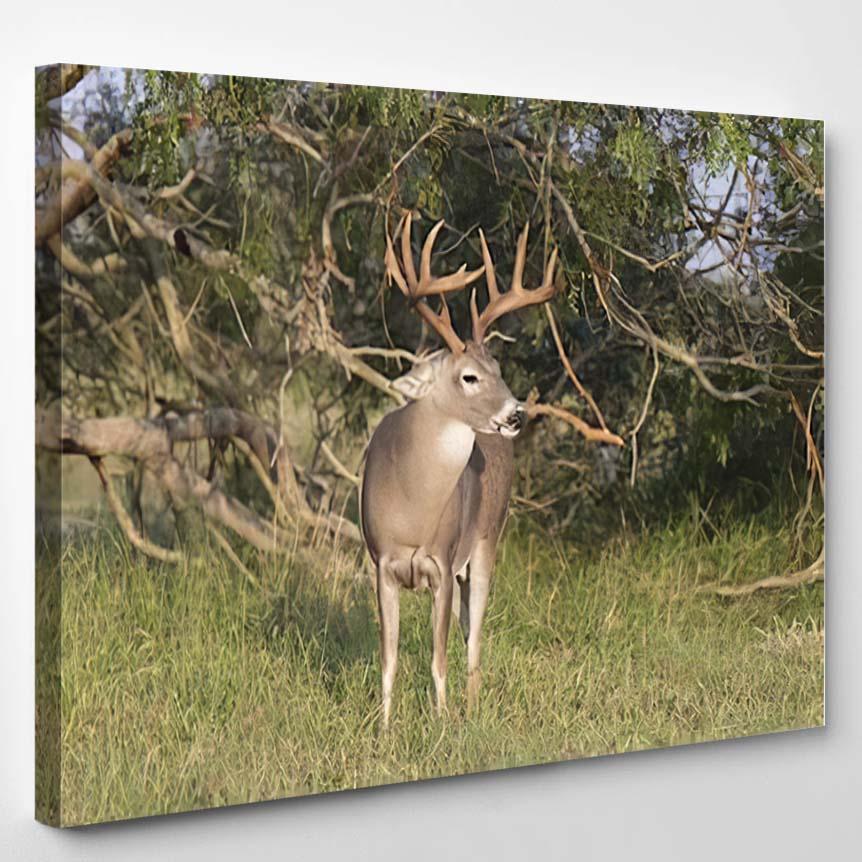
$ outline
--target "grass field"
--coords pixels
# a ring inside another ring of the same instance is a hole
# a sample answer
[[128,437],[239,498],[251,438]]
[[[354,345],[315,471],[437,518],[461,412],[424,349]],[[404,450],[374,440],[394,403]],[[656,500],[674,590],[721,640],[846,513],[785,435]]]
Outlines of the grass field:
[[432,713],[430,663],[430,597],[403,593],[400,661],[391,733],[379,735],[377,628],[373,593],[361,554],[327,545],[298,549],[277,559],[243,557],[261,583],[255,587],[213,542],[185,567],[162,566],[132,554],[111,528],[77,534],[64,548],[62,571],[62,823],[68,825],[513,766],[815,725],[823,720],[823,592],[820,584],[729,601],[695,591],[698,585],[718,579],[740,583],[787,570],[790,532],[767,519],[733,523],[707,535],[698,519],[687,516],[671,527],[621,539],[590,556],[553,541],[517,519],[507,530],[486,620],[484,683],[479,710],[468,719],[464,714],[464,651],[456,625],[450,638],[450,717],[441,721]]

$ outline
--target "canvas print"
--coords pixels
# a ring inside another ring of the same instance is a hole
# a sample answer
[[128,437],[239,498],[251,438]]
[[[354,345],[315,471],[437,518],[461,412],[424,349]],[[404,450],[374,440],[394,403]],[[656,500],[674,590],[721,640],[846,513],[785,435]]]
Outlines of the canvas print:
[[56,65],[35,70],[37,817],[63,827],[818,726],[824,719],[824,151],[822,123],[815,120],[133,69]]

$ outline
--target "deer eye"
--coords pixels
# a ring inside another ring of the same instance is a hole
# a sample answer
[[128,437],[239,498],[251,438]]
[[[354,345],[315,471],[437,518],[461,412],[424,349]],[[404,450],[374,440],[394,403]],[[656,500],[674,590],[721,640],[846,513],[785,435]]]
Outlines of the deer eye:
[[462,381],[467,384],[472,385],[478,383],[478,378],[475,374],[467,373],[462,376]]

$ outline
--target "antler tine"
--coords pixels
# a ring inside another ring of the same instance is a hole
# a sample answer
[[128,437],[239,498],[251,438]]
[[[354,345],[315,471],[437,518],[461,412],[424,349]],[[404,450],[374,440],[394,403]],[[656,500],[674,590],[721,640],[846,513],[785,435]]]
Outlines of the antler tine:
[[472,289],[470,301],[470,307],[473,336],[473,341],[477,344],[482,344],[484,340],[484,334],[477,306],[477,293],[476,288]]
[[535,289],[526,289],[523,285],[523,273],[525,268],[529,226],[528,222],[518,238],[511,285],[508,292],[502,293],[498,290],[493,264],[484,236],[480,230],[480,237],[488,286],[489,302],[480,315],[478,311],[475,289],[471,297],[471,314],[473,325],[473,340],[480,345],[483,341],[489,326],[496,320],[511,311],[548,301],[555,293],[554,274],[559,250],[555,247],[545,268],[542,284]]
[[[468,272],[465,263],[455,272],[445,276],[435,277],[431,274],[431,257],[435,240],[444,223],[440,221],[429,231],[420,253],[420,270],[417,278],[412,252],[411,241],[412,216],[409,212],[404,218],[401,236],[401,264],[397,259],[390,238],[387,233],[385,260],[387,274],[395,281],[399,288],[413,303],[419,314],[441,337],[453,352],[462,352],[466,346],[455,332],[445,300],[445,294],[465,287],[480,277],[485,270],[484,266]],[[424,298],[431,295],[439,295],[441,299],[441,310],[439,314],[432,311]]]
[[483,230],[480,227],[479,232],[486,277],[486,282],[490,301],[494,300],[499,296],[494,265],[486,241]]
[[[391,239],[387,230],[386,235],[386,250],[384,260],[386,268],[386,274],[390,279],[395,281],[401,291],[409,298],[412,295],[410,289],[405,279],[394,251]],[[399,228],[401,223],[399,221]]]
[[418,284],[413,259],[411,240],[412,214],[408,211],[405,217],[401,240],[401,253],[402,261],[411,295],[416,296]]
[[426,288],[433,283],[430,264],[434,243],[439,232],[443,226],[444,222],[441,218],[432,228],[427,235],[420,254],[420,289]]
[[444,221],[440,219],[430,231],[424,242],[420,258],[420,276],[417,290],[419,296],[426,296],[434,294],[442,294],[462,289],[478,279],[484,273],[484,266],[468,272],[466,263],[461,265],[455,272],[445,276],[433,277],[431,273],[430,263],[434,243],[439,232],[444,225]]
[[529,232],[529,222],[527,222],[523,230],[519,236],[516,247],[516,253],[513,271],[511,290],[516,293],[522,293],[524,290],[522,281],[526,258],[526,254]]
[[445,325],[454,329],[447,303],[445,298],[445,294],[440,294],[440,298],[441,306],[439,316]]

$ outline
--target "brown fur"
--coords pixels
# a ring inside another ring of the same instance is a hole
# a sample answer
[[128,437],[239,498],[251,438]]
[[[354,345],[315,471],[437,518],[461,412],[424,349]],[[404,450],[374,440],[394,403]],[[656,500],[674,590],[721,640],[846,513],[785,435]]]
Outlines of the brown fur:
[[361,517],[363,536],[376,567],[381,628],[381,660],[383,675],[384,724],[388,724],[397,655],[399,589],[429,588],[433,596],[434,653],[432,667],[439,709],[445,708],[446,645],[457,577],[461,602],[455,602],[468,648],[468,704],[472,705],[478,693],[480,634],[499,537],[505,520],[513,472],[513,434],[518,405],[500,376],[499,367],[485,348],[470,342],[462,354],[438,354],[406,376],[400,387],[417,400],[387,415],[374,433],[368,447],[361,491]]

